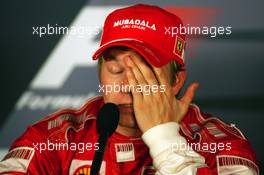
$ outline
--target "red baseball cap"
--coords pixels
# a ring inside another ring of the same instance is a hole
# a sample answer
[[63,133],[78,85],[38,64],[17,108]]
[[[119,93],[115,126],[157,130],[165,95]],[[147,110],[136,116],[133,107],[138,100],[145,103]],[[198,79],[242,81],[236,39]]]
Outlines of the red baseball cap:
[[160,67],[164,65],[173,60],[174,60],[184,66],[184,61],[185,35],[178,32],[172,33],[176,26],[179,30],[183,24],[180,18],[173,14],[159,7],[150,5],[138,4],[129,7],[118,9],[114,11],[108,15],[105,21],[99,49],[94,53],[93,58],[95,60],[99,57],[104,50],[110,47],[115,46],[126,46],[133,49],[142,55],[146,60],[150,64],[156,67]]

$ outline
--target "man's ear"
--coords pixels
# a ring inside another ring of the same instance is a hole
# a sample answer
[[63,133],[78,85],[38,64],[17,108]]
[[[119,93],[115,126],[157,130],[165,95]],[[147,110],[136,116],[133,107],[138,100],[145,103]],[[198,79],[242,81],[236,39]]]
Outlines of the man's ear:
[[184,84],[186,79],[186,70],[182,70],[175,74],[175,77],[176,79],[172,87],[173,89],[174,96],[175,95],[177,95]]

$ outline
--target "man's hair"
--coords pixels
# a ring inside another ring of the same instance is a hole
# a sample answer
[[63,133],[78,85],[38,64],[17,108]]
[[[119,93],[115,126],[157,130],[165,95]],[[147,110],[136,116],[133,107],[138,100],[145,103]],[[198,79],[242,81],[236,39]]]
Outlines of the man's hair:
[[[179,72],[183,70],[182,67],[183,66],[178,63],[179,62],[174,61],[170,61],[169,63],[170,75],[170,84],[172,85],[174,84],[176,80],[176,76],[175,75]],[[131,48],[124,46],[114,46],[107,49],[107,50],[102,53],[109,51],[109,50],[114,48],[122,51],[127,51],[131,50]],[[99,56],[98,65],[98,72],[99,78],[100,80],[101,66],[104,59],[104,54],[101,54],[100,58]]]

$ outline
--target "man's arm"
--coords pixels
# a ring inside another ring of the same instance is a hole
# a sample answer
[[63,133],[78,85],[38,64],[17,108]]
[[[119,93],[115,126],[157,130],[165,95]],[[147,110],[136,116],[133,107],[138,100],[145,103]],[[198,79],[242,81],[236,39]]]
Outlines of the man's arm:
[[[161,175],[165,174],[172,175],[170,174],[185,175],[192,175],[196,174],[197,168],[206,166],[204,158],[189,147],[188,146],[186,141],[184,137],[179,134],[179,125],[175,122],[169,122],[171,123],[162,124],[154,127],[145,132],[143,136],[144,141],[150,149],[150,154],[153,159],[154,166],[157,170],[157,175]],[[176,145],[179,145],[176,150]]]
[[[175,96],[177,92],[184,82],[184,72],[180,72],[176,78],[176,81],[174,85],[170,85],[168,78],[169,76],[164,68],[148,67],[138,55],[133,55],[127,58],[126,63],[129,68],[126,73],[129,85],[133,86],[158,85],[156,86],[165,85],[166,88],[164,92],[158,92],[147,94],[143,92],[132,91],[134,111],[136,120],[139,127],[143,133],[143,138],[145,142],[150,149],[150,153],[153,159],[153,162],[158,172],[156,173],[163,175],[167,174],[182,175],[226,175],[231,174],[238,175],[247,173],[250,174],[254,174],[254,171],[245,165],[241,165],[239,172],[233,167],[229,166],[224,169],[215,164],[204,167],[206,166],[204,158],[187,146],[185,138],[179,135],[179,124],[187,112],[191,103],[199,83],[194,83],[189,86],[181,99],[176,99]],[[177,145],[181,143],[186,145],[185,149],[172,150],[172,145]],[[216,161],[214,156],[212,161]]]
[[[196,83],[192,84],[187,90],[184,96],[179,101],[175,97],[176,92],[170,84],[168,79],[169,75],[165,68],[158,68],[152,67],[152,69],[146,65],[138,55],[134,55],[127,59],[127,64],[130,70],[127,70],[127,78],[130,86],[137,86],[154,85],[158,86],[165,85],[165,92],[157,92],[148,94],[132,91],[135,116],[139,127],[143,133],[143,139],[150,149],[150,153],[154,161],[154,165],[158,171],[159,174],[174,174],[178,173],[183,174],[196,174],[197,167],[205,166],[203,157],[192,150],[187,148],[183,150],[179,150],[176,152],[171,149],[173,144],[178,144],[178,142],[187,142],[184,138],[179,135],[179,123],[184,115],[187,113],[188,109],[194,95],[194,92],[199,85]],[[180,88],[183,82],[178,82]]]
[[[179,125],[174,122],[168,123],[156,126],[150,129],[144,133],[143,138],[144,141],[150,149],[150,154],[153,159],[154,166],[157,170],[157,175],[258,175],[258,168],[255,163],[245,156],[248,154],[250,156],[252,152],[248,146],[249,146],[247,141],[241,142],[240,144],[236,143],[237,141],[231,142],[235,145],[231,152],[220,152],[215,156],[210,157],[212,163],[209,167],[205,163],[205,158],[191,149],[188,145],[185,138],[179,134]],[[233,154],[239,152],[243,157],[241,157]],[[239,144],[244,150],[239,149]]]

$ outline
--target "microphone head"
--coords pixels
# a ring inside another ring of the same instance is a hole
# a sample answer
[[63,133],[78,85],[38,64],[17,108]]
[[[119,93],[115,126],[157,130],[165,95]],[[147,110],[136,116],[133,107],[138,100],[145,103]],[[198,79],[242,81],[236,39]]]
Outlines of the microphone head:
[[97,121],[96,125],[98,134],[101,135],[108,134],[106,135],[111,136],[116,129],[119,121],[119,111],[118,106],[113,103],[106,103],[100,110],[98,114]]

